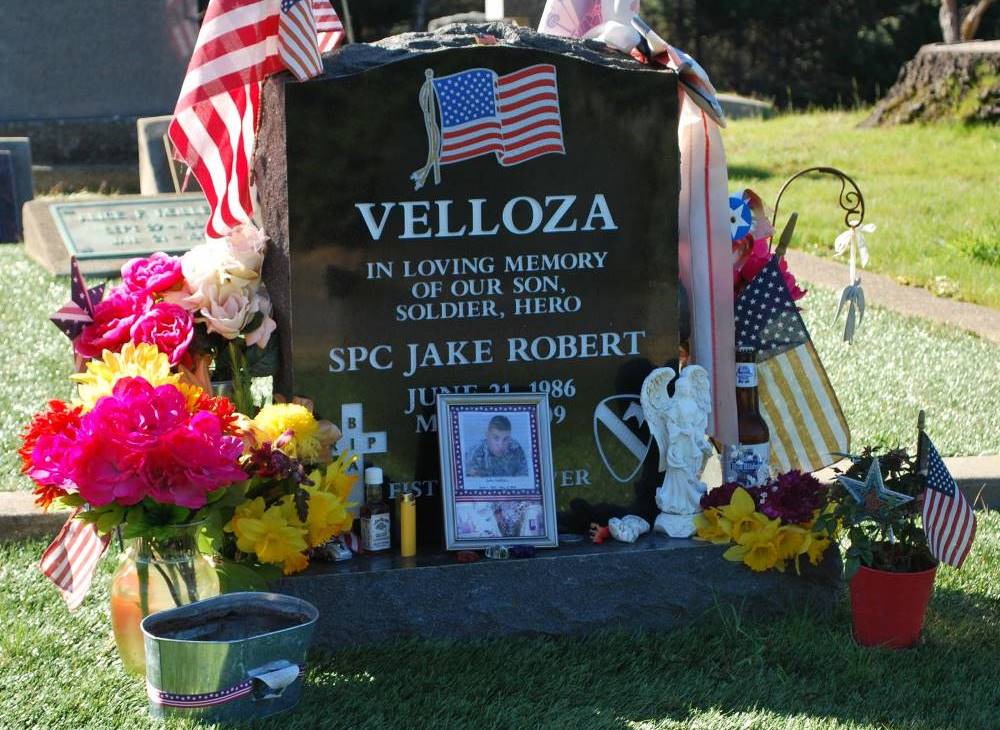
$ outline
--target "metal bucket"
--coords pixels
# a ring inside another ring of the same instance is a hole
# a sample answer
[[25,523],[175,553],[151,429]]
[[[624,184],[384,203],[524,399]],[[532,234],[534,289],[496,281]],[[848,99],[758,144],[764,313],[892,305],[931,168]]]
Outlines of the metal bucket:
[[147,690],[150,714],[156,717],[185,716],[213,722],[261,718],[294,707],[300,695],[306,654],[318,614],[316,606],[297,598],[273,593],[245,592],[223,595],[150,615],[141,622],[145,644]]

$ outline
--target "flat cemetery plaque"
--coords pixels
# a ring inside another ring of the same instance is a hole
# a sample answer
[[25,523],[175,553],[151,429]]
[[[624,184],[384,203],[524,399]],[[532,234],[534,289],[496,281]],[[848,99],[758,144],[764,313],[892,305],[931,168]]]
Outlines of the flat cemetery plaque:
[[[589,522],[627,513],[655,516],[653,494],[660,481],[638,400],[639,387],[651,368],[677,358],[677,218],[679,179],[676,77],[574,42],[519,31],[513,43],[483,46],[436,48],[438,44],[462,45],[461,35],[404,35],[422,53],[353,46],[327,60],[326,77],[302,84],[272,84],[265,96],[260,175],[266,231],[289,256],[290,303],[275,295],[279,321],[290,315],[294,391],[315,399],[319,413],[342,425],[346,440],[369,463],[382,465],[393,493],[407,483],[417,489],[420,540],[438,544],[442,536],[435,394],[546,391],[550,395],[555,481],[561,531],[584,532]],[[281,286],[281,256],[270,273],[272,289]]]
[[203,195],[198,193],[148,196],[124,196],[101,199],[86,199],[63,202],[33,201],[26,206],[25,236],[29,254],[55,273],[68,273],[69,256],[76,255],[85,273],[115,274],[126,259],[148,255],[157,251],[175,254],[183,253],[204,240],[204,230],[210,211]]

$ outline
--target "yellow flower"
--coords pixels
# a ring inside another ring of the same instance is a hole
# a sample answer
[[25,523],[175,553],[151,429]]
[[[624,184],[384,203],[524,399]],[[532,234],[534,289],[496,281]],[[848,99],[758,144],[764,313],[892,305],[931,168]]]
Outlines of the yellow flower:
[[780,523],[778,519],[771,520],[757,512],[750,522],[754,523],[752,528],[743,530],[737,543],[724,553],[725,559],[733,561],[741,561],[757,573],[776,567],[783,570],[785,564],[780,558],[777,539]]
[[720,508],[720,528],[729,534],[734,541],[738,542],[744,530],[755,530],[758,525],[754,517],[756,513],[756,504],[748,492],[742,488],[737,488],[732,495],[729,505]]
[[697,539],[708,541],[714,544],[728,544],[731,540],[730,534],[721,522],[719,509],[713,507],[706,510],[694,518],[694,523],[697,530]]
[[237,535],[237,546],[242,552],[255,554],[262,563],[282,563],[307,549],[305,538],[305,530],[294,524],[290,524],[283,510],[279,505],[264,509],[264,502],[261,497],[239,506],[234,517],[225,528]]
[[805,554],[807,554],[812,565],[818,565],[831,541],[826,537],[819,537],[814,533],[810,533],[810,539],[806,547]]
[[308,567],[309,561],[308,557],[303,552],[299,552],[291,555],[284,560],[283,565],[283,574],[290,575],[301,571]]
[[126,343],[118,354],[105,350],[101,359],[90,360],[87,364],[85,372],[72,375],[71,379],[78,384],[78,396],[86,411],[91,410],[100,398],[111,394],[115,384],[120,379],[126,377],[142,377],[155,387],[165,384],[176,384],[180,381],[181,375],[172,373],[167,355],[158,351],[154,345]]
[[204,393],[200,387],[186,383],[180,382],[176,386],[184,396],[188,410],[193,413],[196,409],[199,400]]
[[780,559],[785,560],[799,555],[805,550],[807,541],[808,531],[800,527],[789,525],[785,525],[780,527],[777,533],[776,544]]
[[276,403],[264,407],[251,422],[252,432],[258,444],[270,442],[273,448],[277,449],[289,456],[307,462],[325,460],[326,455],[321,453],[321,441],[319,435],[319,424],[310,410],[301,405],[290,403]]
[[[358,457],[345,451],[339,458],[328,466],[325,470],[317,469],[309,474],[309,479],[318,487],[324,491],[334,494],[342,501],[346,503],[358,478],[358,474],[350,474],[346,471],[356,462]],[[355,504],[347,504],[346,507],[353,507]]]

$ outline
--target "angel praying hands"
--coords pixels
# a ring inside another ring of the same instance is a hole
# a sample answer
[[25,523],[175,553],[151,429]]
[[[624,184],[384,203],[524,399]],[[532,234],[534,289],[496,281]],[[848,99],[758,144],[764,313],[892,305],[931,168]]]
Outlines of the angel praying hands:
[[696,531],[692,520],[701,511],[700,500],[706,491],[706,485],[699,479],[705,463],[714,450],[706,435],[711,404],[709,375],[701,366],[691,365],[684,368],[675,385],[673,398],[668,395],[668,384],[674,379],[675,371],[667,367],[656,369],[645,379],[641,391],[641,403],[648,426],[659,447],[659,471],[666,471],[663,483],[656,491],[656,503],[661,512],[655,522],[654,529],[671,537],[689,538]]

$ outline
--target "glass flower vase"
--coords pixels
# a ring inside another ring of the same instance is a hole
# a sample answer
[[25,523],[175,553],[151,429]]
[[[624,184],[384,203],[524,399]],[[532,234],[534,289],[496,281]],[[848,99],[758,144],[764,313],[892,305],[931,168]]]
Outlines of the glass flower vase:
[[210,558],[197,550],[196,537],[202,523],[192,523],[172,527],[159,537],[141,537],[130,542],[112,579],[110,598],[111,621],[116,644],[126,670],[132,674],[141,675],[145,673],[144,639],[140,627],[141,619],[153,613],[218,595],[220,588],[218,575]]

